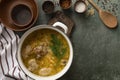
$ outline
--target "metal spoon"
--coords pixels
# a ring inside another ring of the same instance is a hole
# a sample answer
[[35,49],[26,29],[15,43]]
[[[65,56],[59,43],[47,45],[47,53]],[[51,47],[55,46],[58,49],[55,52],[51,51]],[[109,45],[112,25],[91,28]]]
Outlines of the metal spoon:
[[115,28],[117,26],[118,22],[116,16],[112,15],[110,12],[104,11],[97,6],[92,0],[88,0],[88,1],[98,12],[101,19],[105,25],[109,28]]

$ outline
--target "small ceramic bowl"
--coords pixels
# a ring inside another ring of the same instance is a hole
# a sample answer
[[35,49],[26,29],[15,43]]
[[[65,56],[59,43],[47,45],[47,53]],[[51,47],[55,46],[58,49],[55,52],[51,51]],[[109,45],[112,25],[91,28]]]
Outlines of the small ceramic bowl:
[[12,30],[17,31],[22,31],[27,29],[31,27],[36,21],[38,17],[38,8],[37,4],[35,0],[28,0],[30,1],[26,0],[12,0],[10,1],[6,0],[2,0],[2,2],[0,4],[0,17],[1,23],[3,23],[5,27],[6,27]]
[[28,25],[32,22],[33,16],[33,11],[30,5],[29,5],[25,3],[18,3],[20,2],[17,3],[12,5],[11,9],[10,10],[10,18],[13,24],[19,27],[23,27]]
[[79,13],[83,13],[87,10],[87,6],[85,2],[83,1],[79,1],[81,0],[77,1],[76,1],[74,5],[74,8],[75,12]]
[[45,13],[49,14],[54,12],[54,3],[51,1],[46,1],[42,4],[42,8]]
[[59,0],[60,7],[63,9],[69,9],[72,5],[72,0]]

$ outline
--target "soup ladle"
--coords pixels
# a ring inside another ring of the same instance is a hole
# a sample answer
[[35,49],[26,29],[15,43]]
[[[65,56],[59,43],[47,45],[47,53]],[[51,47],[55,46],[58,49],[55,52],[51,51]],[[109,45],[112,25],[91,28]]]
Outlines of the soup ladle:
[[109,28],[115,28],[117,26],[118,22],[116,16],[112,15],[110,12],[104,11],[97,6],[93,1],[94,0],[88,0],[89,3],[98,11],[100,19],[102,20],[105,25]]

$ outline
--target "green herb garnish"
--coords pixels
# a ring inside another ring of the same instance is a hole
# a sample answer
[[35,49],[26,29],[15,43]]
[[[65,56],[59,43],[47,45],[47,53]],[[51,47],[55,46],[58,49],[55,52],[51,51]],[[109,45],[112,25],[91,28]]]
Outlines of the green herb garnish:
[[59,59],[61,59],[64,55],[66,52],[66,48],[64,48],[64,46],[62,42],[60,40],[55,34],[51,34],[51,38],[52,40],[51,41],[52,45],[50,47],[54,55]]

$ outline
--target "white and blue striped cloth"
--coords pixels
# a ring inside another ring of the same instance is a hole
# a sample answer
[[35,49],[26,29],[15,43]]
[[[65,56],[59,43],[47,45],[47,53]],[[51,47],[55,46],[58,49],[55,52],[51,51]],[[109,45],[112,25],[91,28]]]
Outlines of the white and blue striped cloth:
[[19,68],[18,63],[16,57],[17,51],[19,40],[19,36],[13,32],[13,31],[6,28],[5,28],[3,24],[0,24],[0,80],[33,80],[31,79],[26,75],[25,75],[21,69]]

